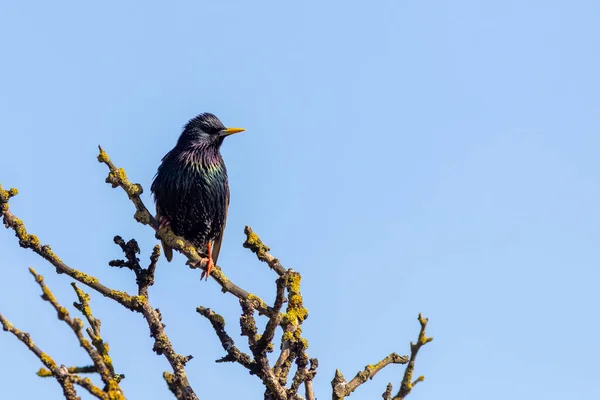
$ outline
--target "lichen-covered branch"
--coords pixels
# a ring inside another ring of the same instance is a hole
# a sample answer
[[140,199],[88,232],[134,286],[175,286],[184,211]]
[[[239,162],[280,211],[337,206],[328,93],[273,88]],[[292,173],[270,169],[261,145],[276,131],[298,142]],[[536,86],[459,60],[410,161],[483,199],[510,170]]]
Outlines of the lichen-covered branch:
[[169,373],[162,374],[169,388],[178,399],[185,400],[194,400],[198,399],[188,380],[185,368],[188,361],[192,359],[191,355],[185,356],[178,354],[174,349],[164,329],[165,325],[162,322],[162,315],[159,309],[154,309],[150,304],[148,292],[148,287],[154,283],[154,275],[157,261],[160,255],[160,249],[158,245],[154,247],[148,268],[142,268],[136,255],[139,251],[139,246],[133,238],[126,243],[120,236],[115,236],[114,242],[119,245],[125,254],[127,261],[119,260],[112,260],[108,265],[127,267],[135,273],[138,286],[138,297],[143,299],[139,308],[135,310],[142,314],[150,329],[150,335],[154,340],[153,350],[156,354],[165,356],[173,370],[173,374]]
[[[176,353],[164,330],[159,310],[152,307],[149,302],[147,295],[130,295],[125,292],[113,290],[101,284],[98,279],[68,266],[46,245],[42,245],[36,236],[28,233],[23,222],[9,211],[8,200],[18,193],[15,188],[6,192],[0,185],[0,208],[6,227],[14,230],[21,246],[32,250],[52,264],[56,268],[58,273],[64,273],[107,297],[111,298],[129,309],[141,313],[149,326],[151,335],[155,341],[153,350],[158,354],[166,357],[173,369],[174,375],[173,383],[181,388],[184,400],[198,400],[188,381],[185,371],[185,365],[192,356],[183,356]],[[138,277],[139,293],[147,293],[147,288],[154,279],[153,274],[156,267],[157,251],[155,250],[151,258],[151,263],[148,269],[142,270],[139,274],[146,274],[146,278]],[[88,329],[88,334],[94,334],[94,323],[90,320],[93,329]],[[131,192],[136,190],[131,186],[126,185]]]
[[219,339],[223,348],[227,352],[226,356],[216,361],[217,363],[224,362],[236,362],[247,368],[252,373],[256,373],[256,364],[249,355],[239,350],[235,345],[234,341],[225,329],[225,321],[223,317],[207,307],[197,306],[197,312],[209,320]]
[[24,343],[29,350],[34,353],[52,374],[61,386],[63,391],[63,394],[67,400],[81,400],[75,389],[69,373],[66,367],[62,366],[57,366],[56,362],[47,354],[42,351],[39,347],[35,345],[29,333],[19,330],[0,313],[0,323],[2,326],[4,331],[7,331],[11,333]]
[[[243,365],[253,374],[259,376],[266,388],[265,399],[284,400],[299,400],[304,398],[297,393],[304,384],[306,400],[315,400],[312,384],[319,362],[315,359],[310,359],[306,353],[307,341],[301,337],[301,323],[306,319],[308,312],[303,306],[302,296],[300,292],[301,275],[292,270],[286,270],[279,261],[268,253],[269,249],[252,230],[249,226],[244,231],[247,237],[244,247],[251,249],[261,261],[265,261],[277,274],[275,299],[265,329],[261,335],[257,331],[254,312],[256,303],[251,301],[254,296],[250,296],[248,300],[240,299],[242,314],[240,318],[241,334],[247,337],[252,357],[242,353],[233,345],[233,341],[224,329],[225,322],[219,315],[204,307],[197,307],[198,312],[210,320],[224,348],[228,353],[221,361],[235,361]],[[273,351],[273,339],[278,327],[282,328],[282,342],[281,353],[275,365],[271,368],[267,354]],[[294,362],[298,365],[290,386],[286,387],[289,373]],[[288,305],[285,313],[280,312],[286,300]]]
[[243,245],[243,247],[250,249],[252,252],[256,254],[259,260],[267,263],[270,268],[276,272],[280,276],[284,274],[286,270],[280,263],[278,259],[269,254],[270,248],[264,244],[258,236],[252,230],[249,226],[246,226],[244,232],[247,238]]
[[287,395],[286,391],[277,378],[269,364],[267,356],[267,349],[260,349],[257,344],[261,337],[258,334],[254,317],[254,309],[252,303],[244,300],[240,300],[240,305],[243,311],[240,320],[241,333],[248,338],[248,343],[254,357],[254,361],[257,365],[256,373],[266,387],[266,391],[270,396],[265,395],[266,398],[272,398],[275,400],[287,400]]
[[[79,378],[76,383],[86,385],[87,391],[91,390],[96,393],[103,392],[112,400],[125,398],[119,385],[122,376],[115,374],[111,358],[108,352],[108,347],[104,342],[100,334],[100,321],[93,317],[89,303],[89,295],[85,293],[73,283],[72,284],[81,303],[74,303],[76,308],[80,310],[87,319],[92,328],[87,331],[92,343],[87,340],[83,334],[84,323],[78,318],[73,319],[66,308],[60,305],[51,290],[44,282],[43,276],[39,274],[31,267],[29,270],[42,290],[42,299],[50,303],[58,315],[58,319],[64,321],[72,330],[76,336],[79,343],[89,355],[95,365],[81,368],[67,368],[68,374],[96,372],[99,373],[105,386],[103,390],[97,390],[87,386],[87,383]],[[46,376],[53,375],[52,371],[41,368],[38,372],[38,376]]]
[[141,185],[131,183],[128,179],[126,174],[123,168],[117,168],[112,162],[107,154],[102,148],[101,146],[98,146],[99,150],[98,161],[107,165],[109,172],[106,182],[111,184],[113,188],[122,187],[136,207],[136,211],[133,217],[140,223],[152,226],[156,230],[160,227],[158,222],[145,206],[140,197],[143,192]]
[[421,347],[434,339],[430,337],[426,337],[425,330],[428,320],[419,314],[418,318],[421,328],[416,345],[411,342],[411,353],[410,358],[407,356],[401,356],[395,353],[392,353],[374,365],[367,365],[364,370],[359,372],[350,382],[346,382],[345,378],[339,370],[336,370],[334,378],[332,381],[333,400],[340,400],[348,396],[361,385],[368,380],[373,378],[376,373],[390,364],[408,364],[405,369],[399,392],[392,398],[392,385],[390,382],[382,396],[384,400],[403,400],[411,391],[415,384],[424,380],[423,375],[413,381],[413,376],[415,360],[418,352]]
[[281,277],[276,280],[276,296],[273,308],[274,314],[270,316],[264,331],[256,345],[256,349],[258,353],[266,353],[274,337],[277,328],[281,322],[281,309],[285,300],[285,279]]
[[2,189],[0,184],[0,211],[2,215],[5,227],[13,229],[21,247],[30,249],[50,263],[56,268],[57,273],[63,273],[95,290],[104,296],[114,300],[131,310],[134,310],[139,307],[142,300],[139,296],[132,296],[122,291],[113,290],[101,284],[97,278],[72,268],[63,262],[51,249],[49,245],[42,245],[36,235],[28,233],[23,221],[10,212],[8,202],[9,198],[17,194],[17,190],[13,188],[8,191]]
[[[96,373],[98,372],[96,366],[92,365],[88,365],[88,366],[77,367],[73,366],[74,367],[68,367],[67,369],[70,374],[85,373]],[[40,377],[52,377],[52,373],[49,370],[42,367],[36,374]]]
[[[264,400],[316,400],[313,384],[318,368],[318,360],[307,355],[308,341],[302,335],[302,324],[308,317],[301,291],[301,274],[291,269],[286,269],[250,227],[245,226],[246,239],[242,246],[249,249],[277,275],[275,282],[275,298],[272,305],[230,281],[219,266],[215,266],[210,275],[219,285],[222,292],[229,293],[238,298],[242,311],[240,322],[241,334],[247,338],[251,353],[241,351],[226,330],[224,318],[207,307],[198,306],[196,310],[210,322],[226,354],[215,362],[236,362],[261,379],[265,389]],[[116,301],[128,309],[140,313],[147,323],[154,342],[153,351],[164,356],[172,367],[172,372],[164,372],[163,378],[172,394],[179,400],[198,400],[187,378],[185,367],[192,356],[184,356],[176,352],[165,331],[160,310],[150,304],[149,287],[154,284],[154,275],[160,255],[160,245],[155,245],[147,268],[142,267],[139,259],[140,247],[134,239],[127,241],[117,235],[114,240],[124,253],[124,259],[110,261],[109,266],[130,269],[135,275],[138,293],[134,295],[106,287],[95,278],[67,265],[46,245],[42,245],[35,235],[28,233],[24,223],[9,210],[9,200],[17,194],[17,189],[3,190],[0,185],[0,210],[5,226],[13,230],[21,247],[30,249],[53,265],[58,273],[63,273],[103,295]],[[40,377],[52,376],[60,383],[67,400],[78,399],[74,384],[82,388],[98,399],[109,400],[125,399],[118,384],[122,376],[116,374],[106,344],[100,335],[100,321],[94,317],[89,306],[90,297],[72,282],[79,301],[74,304],[90,325],[86,330],[89,339],[83,334],[84,322],[80,319],[71,317],[66,309],[60,305],[48,287],[44,284],[42,276],[29,269],[43,291],[42,297],[53,306],[58,315],[74,332],[79,342],[93,361],[93,365],[78,367],[57,367],[54,361],[33,344],[29,335],[15,328],[0,315],[2,326],[16,336],[38,356],[45,366],[37,372]],[[157,239],[186,256],[190,268],[206,268],[208,260],[199,254],[195,247],[183,238],[176,236],[168,225],[162,227],[141,200],[142,186],[129,180],[123,168],[116,167],[105,151],[99,146],[98,161],[106,165],[109,171],[106,182],[125,191],[135,208],[134,219],[153,228]],[[425,336],[426,319],[419,315],[421,328],[417,342],[412,344],[410,357],[392,353],[375,364],[367,366],[348,382],[338,369],[332,382],[332,400],[343,400],[389,364],[407,364],[398,393],[392,397],[392,383],[388,385],[382,397],[386,400],[402,400],[410,393],[415,384],[423,380],[423,376],[413,379],[415,360],[419,349],[431,339]],[[270,364],[268,354],[274,351],[273,339],[281,328],[281,344],[275,364]],[[105,388],[94,385],[90,379],[78,375],[85,373],[99,373]],[[256,321],[257,315],[268,318],[264,331],[259,332]],[[304,387],[304,397],[299,393]]]
[[380,370],[391,364],[405,364],[409,362],[408,356],[401,356],[396,353],[392,353],[374,365],[367,365],[363,371],[358,372],[354,378],[347,382],[342,374],[339,370],[336,370],[335,376],[332,382],[333,394],[333,399],[335,400],[342,399],[354,392],[357,388],[368,380],[373,378]]
[[418,318],[420,325],[420,330],[417,341],[416,343],[410,343],[411,351],[410,359],[404,373],[399,392],[393,397],[393,400],[403,400],[412,390],[416,384],[424,380],[424,376],[420,376],[413,381],[413,376],[415,364],[415,360],[421,347],[433,340],[433,337],[427,337],[425,331],[428,321],[428,319],[419,314]]

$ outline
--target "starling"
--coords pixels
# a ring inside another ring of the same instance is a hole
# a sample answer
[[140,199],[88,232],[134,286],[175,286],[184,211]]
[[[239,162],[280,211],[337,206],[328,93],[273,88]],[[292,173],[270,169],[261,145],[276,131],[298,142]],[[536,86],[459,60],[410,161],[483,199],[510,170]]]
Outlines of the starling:
[[[157,215],[161,227],[170,225],[175,234],[183,237],[194,245],[199,253],[208,257],[207,267],[201,277],[207,279],[218,258],[225,228],[230,194],[226,168],[219,150],[225,137],[243,131],[243,128],[226,128],[216,116],[210,113],[203,113],[188,121],[174,148],[164,156],[152,183],[151,190],[155,199]],[[172,261],[173,251],[163,242],[164,253],[168,261]]]

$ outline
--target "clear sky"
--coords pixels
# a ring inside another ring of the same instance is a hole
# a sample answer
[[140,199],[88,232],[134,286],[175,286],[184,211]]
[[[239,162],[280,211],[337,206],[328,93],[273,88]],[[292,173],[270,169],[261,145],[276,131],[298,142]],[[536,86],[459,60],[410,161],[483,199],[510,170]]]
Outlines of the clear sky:
[[[328,398],[335,367],[348,377],[391,352],[407,353],[418,332],[417,313],[430,317],[428,333],[436,339],[419,354],[416,373],[427,377],[412,393],[412,399],[599,399],[598,361],[600,357],[598,303],[600,223],[600,79],[600,3],[594,0],[412,1],[239,1],[117,2],[5,2],[0,13],[0,184],[21,190],[11,203],[13,211],[69,264],[93,274],[113,288],[135,291],[132,273],[107,267],[107,262],[122,255],[111,239],[115,234],[139,240],[146,261],[155,242],[152,230],[133,221],[133,207],[123,192],[104,183],[106,168],[95,160],[98,144],[144,188],[146,205],[152,205],[149,186],[161,158],[173,146],[185,121],[203,111],[215,112],[227,126],[244,126],[248,131],[227,139],[222,150],[228,167],[232,194],[227,231],[219,263],[229,277],[251,292],[273,299],[273,273],[241,247],[244,225],[251,225],[285,266],[302,272],[304,299],[311,315],[304,325],[310,353],[321,361],[315,385],[320,400]],[[160,307],[177,352],[196,356],[188,365],[189,376],[201,398],[262,398],[262,385],[239,366],[213,363],[224,354],[209,323],[194,312],[197,305],[209,306],[228,318],[230,332],[241,346],[238,324],[239,308],[232,296],[222,295],[215,282],[202,283],[178,253],[170,265],[162,257],[151,293],[153,306]],[[42,299],[26,267],[35,266],[65,306],[76,300],[67,279],[28,251],[19,248],[12,232],[0,229],[0,311],[63,365],[88,363],[71,332]],[[122,385],[130,399],[170,398],[160,374],[169,366],[151,351],[152,343],[142,318],[93,293],[91,303],[111,349],[117,371],[127,376]],[[3,398],[62,398],[58,384],[34,376],[41,363],[10,335],[0,331],[0,383]],[[403,367],[390,367],[353,394],[352,399],[379,398],[389,380],[398,387]]]

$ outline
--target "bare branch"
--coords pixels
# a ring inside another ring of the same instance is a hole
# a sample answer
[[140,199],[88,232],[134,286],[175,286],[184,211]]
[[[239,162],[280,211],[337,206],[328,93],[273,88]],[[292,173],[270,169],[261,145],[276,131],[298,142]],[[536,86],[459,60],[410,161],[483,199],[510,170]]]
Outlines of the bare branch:
[[387,384],[386,391],[382,394],[382,398],[385,400],[392,400],[392,393],[393,387],[391,382]]
[[276,297],[273,309],[274,311],[273,315],[271,315],[263,333],[257,344],[257,352],[262,353],[266,352],[274,337],[275,332],[281,321],[281,316],[280,312],[285,300],[285,279],[281,277],[276,280],[277,287],[276,292]]
[[310,360],[310,366],[308,376],[304,379],[305,388],[305,392],[306,400],[315,400],[315,396],[312,384],[312,382],[317,373],[318,361],[315,357]]

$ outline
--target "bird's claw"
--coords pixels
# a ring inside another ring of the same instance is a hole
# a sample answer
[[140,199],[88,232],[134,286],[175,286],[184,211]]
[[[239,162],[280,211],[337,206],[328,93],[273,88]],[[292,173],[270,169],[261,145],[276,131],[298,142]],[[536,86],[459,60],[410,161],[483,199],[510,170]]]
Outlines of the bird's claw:
[[214,263],[211,256],[210,258],[209,256],[208,261],[206,267],[205,271],[204,269],[201,275],[201,280],[203,279],[208,280],[208,276],[209,277],[211,272],[214,268]]
[[171,222],[169,218],[165,216],[161,216],[159,219],[159,225],[158,230],[170,225]]

